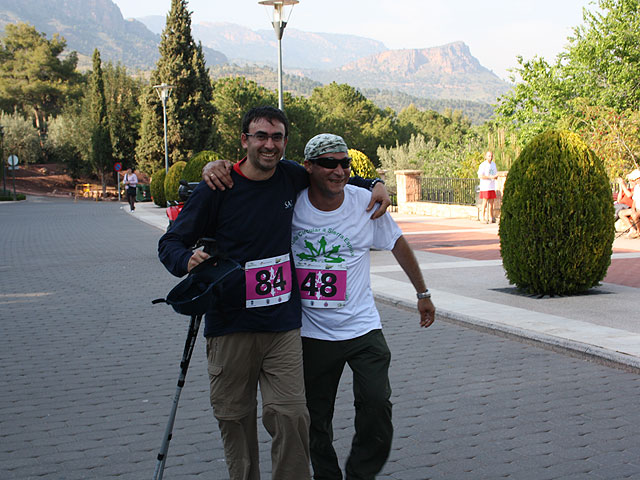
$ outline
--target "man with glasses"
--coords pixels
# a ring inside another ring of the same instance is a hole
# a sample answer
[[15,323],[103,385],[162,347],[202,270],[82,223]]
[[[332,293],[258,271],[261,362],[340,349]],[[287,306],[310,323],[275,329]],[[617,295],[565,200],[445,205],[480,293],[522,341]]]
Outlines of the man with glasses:
[[[183,276],[209,257],[205,252],[191,249],[201,237],[215,238],[219,252],[239,262],[243,268],[226,277],[215,310],[205,314],[205,324],[211,404],[221,432],[230,479],[259,479],[257,419],[257,386],[262,391],[263,423],[272,438],[272,479],[310,479],[308,432],[309,418],[305,403],[300,332],[301,320],[300,296],[290,253],[291,223],[296,196],[309,182],[305,169],[297,163],[281,159],[287,142],[289,122],[283,112],[272,107],[258,107],[247,112],[243,118],[241,143],[248,155],[231,170],[233,189],[213,191],[203,182],[197,187],[170,229],[159,241],[159,257],[168,270],[176,276]],[[364,187],[372,182],[362,181]]]
[[353,372],[353,387],[355,411],[355,433],[345,469],[347,480],[373,479],[382,468],[390,452],[393,430],[391,418],[390,385],[388,373],[391,356],[381,329],[381,323],[370,286],[370,248],[390,250],[416,289],[420,327],[429,327],[434,321],[435,309],[414,254],[394,220],[387,214],[371,222],[364,209],[368,201],[366,192],[346,184],[350,174],[350,160],[346,143],[339,135],[322,134],[310,139],[305,148],[305,166],[310,178],[310,186],[298,195],[294,212],[292,232],[292,247],[302,303],[302,336],[306,398],[311,420],[310,435],[311,457],[315,479],[343,479],[333,444],[332,422],[337,389],[346,363]]

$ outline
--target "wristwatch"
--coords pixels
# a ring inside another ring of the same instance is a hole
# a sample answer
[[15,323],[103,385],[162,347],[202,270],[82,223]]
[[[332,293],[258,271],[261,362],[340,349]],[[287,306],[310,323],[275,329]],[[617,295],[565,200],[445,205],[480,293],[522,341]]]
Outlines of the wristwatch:
[[382,179],[378,178],[375,179],[374,178],[370,186],[370,190],[371,192],[377,183],[382,183],[384,186],[385,182]]
[[420,293],[416,293],[416,295],[418,299],[431,298],[431,294],[427,288],[424,292]]

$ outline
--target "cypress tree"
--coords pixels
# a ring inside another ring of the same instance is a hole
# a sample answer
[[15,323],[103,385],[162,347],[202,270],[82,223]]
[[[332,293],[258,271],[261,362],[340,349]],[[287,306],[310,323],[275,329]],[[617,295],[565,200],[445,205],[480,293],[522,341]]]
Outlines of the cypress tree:
[[92,57],[93,63],[93,70],[90,77],[89,94],[89,100],[91,120],[91,142],[90,161],[93,171],[100,176],[104,193],[106,190],[106,181],[112,166],[113,155],[112,148],[107,111],[103,75],[99,50],[95,49]]
[[597,285],[605,276],[611,261],[612,245],[615,236],[613,206],[609,181],[602,162],[576,134],[565,131],[548,131],[534,138],[523,150],[510,169],[505,185],[499,230],[502,259],[507,278],[519,288],[533,295],[570,295],[583,292]]
[[163,82],[174,86],[166,105],[167,115],[167,134],[169,165],[181,161],[186,161],[197,152],[210,149],[213,145],[214,129],[213,123],[214,109],[212,102],[212,86],[205,63],[201,44],[194,41],[191,32],[191,14],[187,9],[187,0],[172,0],[171,7],[160,42],[160,58],[151,76],[151,83],[142,96],[142,123],[137,152],[139,169],[150,173],[164,165],[164,137],[162,103],[158,95],[152,87]]
[[113,156],[114,162],[121,162],[124,168],[135,167],[135,149],[139,138],[140,122],[140,106],[139,102],[141,87],[147,83],[134,78],[128,74],[126,68],[120,64],[114,65],[109,61],[104,67],[103,72],[105,87],[105,95],[107,102],[107,112],[113,149]]

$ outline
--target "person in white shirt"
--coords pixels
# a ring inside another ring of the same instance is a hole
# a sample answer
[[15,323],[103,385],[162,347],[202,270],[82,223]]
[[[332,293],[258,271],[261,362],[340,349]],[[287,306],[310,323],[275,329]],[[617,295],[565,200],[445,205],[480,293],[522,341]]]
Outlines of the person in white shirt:
[[123,182],[125,186],[126,190],[126,196],[132,212],[135,210],[135,204],[137,185],[138,181],[137,177],[135,173],[135,168],[132,167],[125,173]]
[[400,229],[388,213],[373,221],[365,210],[370,197],[367,192],[347,184],[350,174],[350,160],[346,143],[339,135],[321,134],[311,139],[305,149],[305,166],[310,176],[310,186],[298,195],[292,223],[292,248],[302,305],[303,362],[307,405],[311,417],[310,438],[311,457],[315,479],[343,479],[333,445],[332,418],[337,389],[345,364],[352,368],[355,403],[355,434],[345,470],[347,479],[373,479],[382,468],[390,452],[393,430],[391,419],[391,390],[388,373],[391,356],[381,329],[381,323],[370,286],[370,248],[391,250],[416,290],[420,327],[428,327],[434,322],[435,310],[415,256]]
[[[480,199],[482,199],[482,204],[481,208],[482,214],[482,221],[485,223],[495,223],[496,221],[494,214],[494,203],[496,196],[496,189],[497,169],[495,162],[493,160],[493,152],[487,151],[485,155],[485,160],[480,164],[477,175],[480,180]],[[487,212],[489,216],[487,218]]]

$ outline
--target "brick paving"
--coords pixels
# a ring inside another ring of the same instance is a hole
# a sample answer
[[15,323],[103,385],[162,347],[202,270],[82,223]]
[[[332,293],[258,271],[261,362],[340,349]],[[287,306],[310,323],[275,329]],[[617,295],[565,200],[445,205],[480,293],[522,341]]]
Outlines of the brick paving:
[[627,258],[623,259],[613,259],[607,273],[607,275],[603,281],[631,287],[640,288],[640,258]]
[[[500,242],[497,232],[497,227],[490,228],[476,222],[467,222],[468,227],[452,226],[444,222],[439,224],[435,221],[427,223],[400,221],[398,222],[413,249],[474,260],[501,260],[500,249]],[[607,274],[603,281],[631,287],[640,288],[640,258],[613,258]],[[633,245],[635,249],[614,246],[613,254],[636,253],[640,250],[640,239],[626,240],[627,245]]]
[[[156,243],[161,232],[122,212],[115,203],[33,200],[0,206],[0,326],[0,359],[3,387],[0,391],[0,478],[4,480],[150,479],[174,392],[188,321],[164,305],[151,306],[150,300],[165,295],[177,280],[169,275],[156,259]],[[395,434],[393,450],[380,479],[606,479],[640,479],[639,376],[507,339],[440,321],[427,330],[418,330],[416,314],[380,303],[386,337],[393,354],[392,371]],[[204,342],[199,337],[179,409],[164,478],[225,479],[227,475],[216,424],[209,407]],[[336,407],[335,430],[337,450],[343,460],[348,450],[353,424],[351,381],[348,373],[342,382]],[[269,438],[262,428],[260,434],[263,478],[270,478]]]

